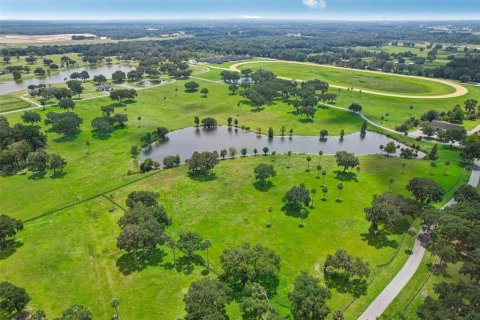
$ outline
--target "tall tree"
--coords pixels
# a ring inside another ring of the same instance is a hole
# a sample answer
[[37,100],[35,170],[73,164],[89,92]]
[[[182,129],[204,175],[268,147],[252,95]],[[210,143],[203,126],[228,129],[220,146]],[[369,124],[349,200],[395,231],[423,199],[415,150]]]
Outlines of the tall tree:
[[326,304],[327,299],[331,298],[331,294],[328,289],[320,286],[319,279],[312,276],[308,273],[302,272],[295,280],[293,290],[287,295],[291,303],[291,310],[295,320],[322,320],[326,318],[330,312],[330,310]]
[[217,320],[228,319],[226,313],[225,307],[229,301],[229,296],[230,290],[225,284],[219,281],[208,278],[204,278],[204,279],[197,281],[191,283],[188,293],[184,296],[185,308],[186,313],[185,320],[213,319]]
[[304,206],[308,206],[311,200],[310,196],[310,192],[303,186],[294,186],[288,191],[287,191],[282,199],[282,201],[288,209],[293,210],[299,212]]
[[3,214],[1,215],[0,216],[0,249],[4,247],[11,241],[15,238],[17,231],[22,230],[23,228],[23,224],[21,221]]
[[420,204],[429,204],[432,202],[440,202],[443,198],[444,193],[445,195],[445,189],[435,181],[427,178],[412,178],[409,182],[406,188]]
[[16,286],[9,282],[0,282],[0,311],[5,314],[6,317],[14,312],[17,313],[23,310],[30,300],[30,297],[27,293],[25,289]]
[[72,305],[64,311],[63,312],[61,318],[60,316],[60,320],[92,320],[93,316],[90,310],[84,306],[80,305]]
[[345,151],[339,151],[335,154],[337,166],[341,166],[344,167],[343,172],[350,168],[354,168],[360,164],[359,158],[354,155],[356,154],[352,153],[349,153]]
[[239,290],[243,290],[245,286],[248,282],[255,282],[269,290],[267,287],[272,288],[271,284],[276,282],[278,271],[279,273],[281,259],[273,250],[259,245],[251,246],[246,243],[239,247],[225,249],[220,256],[221,265],[224,273],[221,277],[223,279],[235,289]]
[[273,166],[272,165],[264,164],[263,164],[264,163],[260,164],[254,169],[255,179],[260,181],[261,183],[265,183],[266,179],[276,176],[276,172]]
[[198,251],[206,249],[205,244],[202,238],[198,233],[194,232],[183,232],[179,234],[179,239],[177,242],[177,248],[184,252],[190,260],[192,258],[196,251]]

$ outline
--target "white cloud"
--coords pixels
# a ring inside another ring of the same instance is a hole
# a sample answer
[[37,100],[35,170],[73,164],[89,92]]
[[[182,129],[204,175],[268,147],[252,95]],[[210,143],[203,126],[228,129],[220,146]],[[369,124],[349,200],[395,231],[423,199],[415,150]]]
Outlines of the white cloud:
[[308,7],[312,9],[319,9],[324,10],[326,7],[326,1],[324,0],[302,0],[303,4]]
[[263,17],[262,16],[250,15],[243,15],[239,16],[239,18],[244,19],[263,19]]

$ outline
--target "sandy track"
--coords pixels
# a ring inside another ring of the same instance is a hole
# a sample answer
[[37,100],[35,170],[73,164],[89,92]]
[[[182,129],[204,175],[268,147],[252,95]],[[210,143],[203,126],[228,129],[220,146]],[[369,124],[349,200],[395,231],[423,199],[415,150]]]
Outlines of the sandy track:
[[[455,92],[449,94],[437,95],[407,95],[388,93],[354,88],[353,91],[360,91],[371,94],[394,97],[404,98],[425,99],[437,99],[450,98],[462,96],[468,93],[468,89],[456,83],[447,80],[421,77],[417,76],[402,75],[377,71],[352,69],[334,66],[316,64],[312,63],[281,60],[263,60],[259,61],[252,61],[237,63],[230,66],[229,69],[233,71],[240,71],[238,67],[245,64],[262,63],[285,63],[306,65],[315,67],[335,69],[355,71],[360,72],[380,74],[399,77],[411,78],[440,83],[447,85],[455,89]],[[347,89],[349,87],[335,85],[329,85],[334,88]],[[278,76],[278,78],[292,80],[292,78]],[[304,81],[301,79],[293,79],[295,80]]]

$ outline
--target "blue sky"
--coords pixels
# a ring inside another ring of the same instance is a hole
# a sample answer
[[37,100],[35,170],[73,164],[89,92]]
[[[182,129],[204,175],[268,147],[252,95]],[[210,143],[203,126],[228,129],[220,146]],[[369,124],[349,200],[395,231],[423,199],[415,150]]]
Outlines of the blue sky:
[[358,20],[373,20],[426,19],[430,20],[441,19],[480,19],[480,0],[0,0],[0,19],[35,19],[39,20],[54,19],[60,20],[79,19],[87,20],[134,19],[220,19],[243,18],[294,19],[305,19],[328,20],[335,19]]

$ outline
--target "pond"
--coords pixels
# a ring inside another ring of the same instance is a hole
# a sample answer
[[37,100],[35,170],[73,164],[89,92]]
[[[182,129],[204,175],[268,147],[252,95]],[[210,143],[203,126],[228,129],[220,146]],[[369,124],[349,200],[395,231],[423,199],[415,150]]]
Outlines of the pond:
[[65,79],[70,80],[70,75],[75,72],[88,71],[91,80],[96,75],[102,74],[110,79],[112,75],[115,71],[122,71],[126,73],[134,69],[134,67],[124,65],[116,64],[111,65],[88,66],[77,68],[71,68],[49,76],[35,78],[17,81],[4,81],[0,83],[0,94],[6,94],[22,90],[27,89],[29,85],[33,85],[55,83],[61,83],[65,81]]
[[163,81],[159,79],[155,79],[157,80],[143,80],[136,83],[136,85],[143,87],[149,87],[157,85],[162,84]]
[[[194,151],[218,151],[232,147],[236,149],[239,156],[241,148],[247,148],[249,154],[253,154],[253,148],[257,149],[259,154],[263,154],[262,148],[268,147],[270,154],[273,150],[278,154],[290,152],[295,153],[306,153],[317,154],[321,150],[325,155],[332,154],[344,150],[359,155],[380,154],[379,146],[394,141],[396,145],[405,146],[385,136],[374,132],[368,132],[363,140],[358,132],[345,136],[342,142],[338,136],[328,137],[325,141],[321,141],[318,136],[302,136],[284,137],[276,136],[270,139],[266,136],[231,127],[222,126],[214,129],[190,128],[182,129],[169,133],[166,141],[153,143],[150,147],[143,149],[140,157],[140,161],[150,158],[161,163],[166,155],[179,155],[182,162],[190,157]],[[423,153],[419,152],[418,158],[423,157]],[[397,149],[397,157],[400,149]]]

